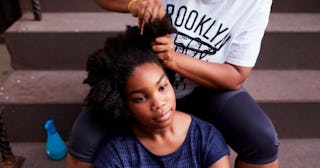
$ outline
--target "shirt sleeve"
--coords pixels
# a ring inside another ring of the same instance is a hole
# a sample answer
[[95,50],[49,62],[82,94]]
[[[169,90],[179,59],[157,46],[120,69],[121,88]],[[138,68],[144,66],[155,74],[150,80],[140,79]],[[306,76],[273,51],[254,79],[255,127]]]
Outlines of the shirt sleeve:
[[208,167],[226,155],[229,155],[230,153],[229,149],[222,135],[216,128],[212,127],[212,129],[211,129],[208,137],[207,138],[207,143],[204,147],[206,151],[206,156],[205,154],[206,160],[206,167]]
[[252,12],[248,12],[248,15],[250,15],[247,20],[244,20],[246,24],[240,28],[241,30],[235,36],[232,42],[231,41],[230,51],[226,60],[226,62],[236,65],[241,66],[249,67],[253,67],[255,64],[260,51],[261,43],[265,31],[268,23],[271,8],[272,0],[264,0],[256,4],[257,6]]
[[115,146],[110,142],[106,141],[105,140],[103,144],[101,147],[98,152],[96,159],[93,164],[94,168],[119,168],[124,166],[121,166],[121,162],[117,151]]

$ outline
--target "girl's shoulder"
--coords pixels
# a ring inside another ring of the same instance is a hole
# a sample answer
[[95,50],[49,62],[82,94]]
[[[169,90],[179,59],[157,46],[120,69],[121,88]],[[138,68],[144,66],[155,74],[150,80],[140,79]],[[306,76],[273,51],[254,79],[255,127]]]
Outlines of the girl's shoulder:
[[175,115],[179,118],[178,119],[186,120],[187,122],[187,120],[191,121],[192,120],[192,116],[191,115],[181,111],[175,111]]
[[175,116],[176,120],[174,121],[174,125],[178,126],[179,128],[179,130],[185,130],[187,133],[189,129],[192,122],[192,117],[191,115],[184,112],[178,111],[175,112],[176,118]]
[[219,133],[219,130],[212,124],[208,122],[193,115],[190,115],[192,119],[192,120],[191,124],[190,129],[193,129],[194,132],[201,134],[207,135],[212,134],[213,136],[217,133]]
[[210,127],[215,128],[212,124],[195,116],[194,115],[179,111],[176,111],[177,120],[178,120],[180,126],[183,125],[184,125],[189,127],[194,126],[202,128],[205,127],[212,128]]

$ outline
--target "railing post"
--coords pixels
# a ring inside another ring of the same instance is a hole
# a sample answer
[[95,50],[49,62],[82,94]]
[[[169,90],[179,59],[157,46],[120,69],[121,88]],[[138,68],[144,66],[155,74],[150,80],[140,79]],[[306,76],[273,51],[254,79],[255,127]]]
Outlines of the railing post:
[[40,4],[39,0],[31,0],[32,2],[32,8],[34,16],[34,20],[39,21],[42,19]]
[[5,128],[3,120],[3,114],[5,110],[5,108],[4,106],[0,106],[0,149],[1,157],[0,168],[21,168],[25,159],[24,157],[20,156],[16,156],[14,155],[10,146],[10,142],[8,140],[7,131]]

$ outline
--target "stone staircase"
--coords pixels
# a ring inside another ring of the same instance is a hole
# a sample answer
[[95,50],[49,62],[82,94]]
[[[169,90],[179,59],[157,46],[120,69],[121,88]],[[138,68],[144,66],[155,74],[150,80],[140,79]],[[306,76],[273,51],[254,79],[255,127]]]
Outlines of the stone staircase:
[[[87,55],[103,45],[105,38],[116,34],[124,30],[126,25],[136,24],[136,20],[129,15],[103,11],[93,1],[83,0],[51,0],[41,1],[42,15],[42,21],[34,21],[30,2],[26,0],[20,0],[23,12],[23,16],[4,32],[5,41],[11,57],[11,65],[14,70],[0,88],[0,104],[6,107],[4,117],[10,140],[17,151],[23,155],[29,155],[30,151],[37,152],[42,148],[45,141],[45,133],[43,127],[44,122],[48,119],[54,119],[58,130],[63,139],[67,141],[73,121],[81,109],[83,99],[89,88],[81,83],[86,74],[84,70]],[[245,84],[248,90],[273,120],[282,142],[290,144],[285,150],[281,149],[283,154],[293,154],[292,149],[300,146],[305,150],[303,143],[310,143],[312,150],[302,151],[309,160],[311,153],[319,156],[320,134],[320,53],[317,49],[320,43],[320,2],[316,0],[301,1],[297,0],[274,0],[269,24],[263,42],[259,58],[255,69]],[[50,163],[48,159],[36,159],[41,157],[33,154],[34,162],[26,164],[30,167],[51,167],[42,165],[49,164],[55,167],[64,167],[64,160],[59,163]],[[303,165],[292,161],[286,155],[283,162],[281,167],[292,168]],[[307,161],[305,167],[318,165],[320,161],[316,159]],[[298,161],[303,159],[296,155]]]

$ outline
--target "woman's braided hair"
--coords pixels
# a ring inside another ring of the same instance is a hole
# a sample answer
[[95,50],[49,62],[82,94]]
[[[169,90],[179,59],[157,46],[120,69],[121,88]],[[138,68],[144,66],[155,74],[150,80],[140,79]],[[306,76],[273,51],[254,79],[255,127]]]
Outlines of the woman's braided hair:
[[127,31],[115,37],[107,38],[105,42],[104,48],[97,51],[89,56],[87,62],[87,67],[88,77],[82,82],[89,85],[90,89],[89,93],[85,99],[85,104],[95,117],[102,119],[115,119],[121,116],[121,112],[120,110],[125,100],[124,90],[127,78],[130,76],[134,69],[136,67],[145,63],[155,63],[162,66],[151,48],[151,42],[157,37],[163,36],[167,34],[175,33],[176,29],[171,24],[169,16],[167,16],[162,19],[155,20],[145,25],[144,31],[143,35],[140,35],[140,29],[136,26],[132,27],[127,25]]

